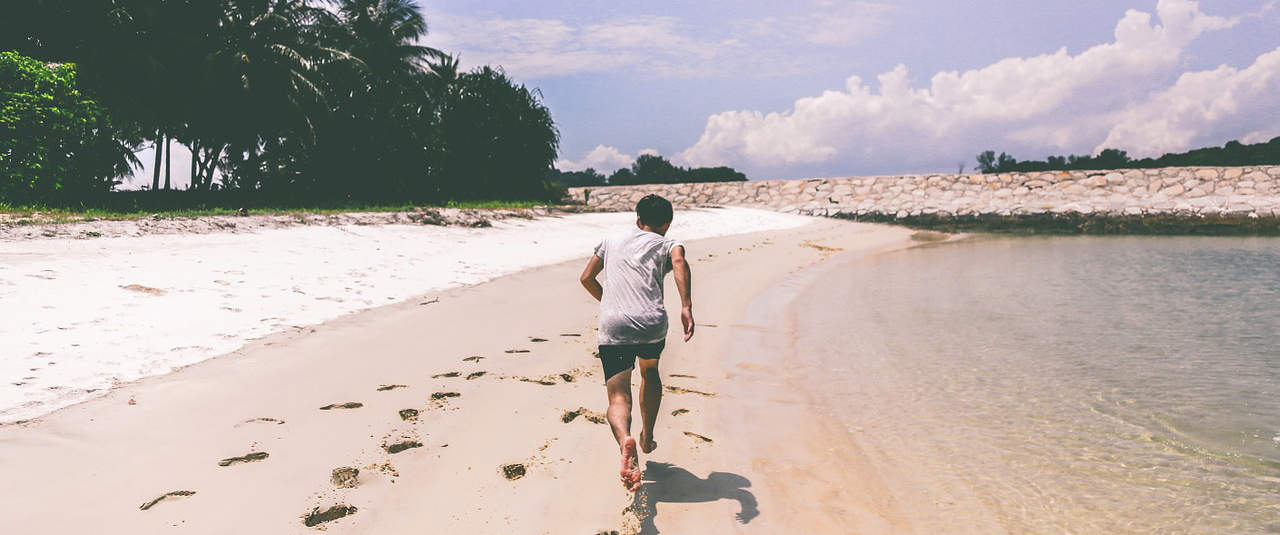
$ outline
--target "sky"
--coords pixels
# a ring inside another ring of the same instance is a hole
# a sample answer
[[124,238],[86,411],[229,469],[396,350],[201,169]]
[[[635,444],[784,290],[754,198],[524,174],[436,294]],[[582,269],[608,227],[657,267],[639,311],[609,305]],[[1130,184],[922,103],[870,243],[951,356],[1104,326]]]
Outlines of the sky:
[[[683,166],[730,165],[757,179],[942,172],[973,168],[975,154],[990,149],[1026,160],[1118,148],[1140,157],[1222,144],[1233,139],[1256,143],[1280,135],[1280,8],[1275,0],[1048,0],[1015,2],[1006,0],[794,1],[609,2],[598,0],[418,0],[430,30],[424,44],[459,55],[463,66],[496,65],[520,82],[540,90],[561,132],[560,170],[591,168],[607,173],[630,164],[638,154],[658,153]],[[174,170],[183,170],[184,154],[175,149]]]
[[974,155],[989,148],[1026,159],[1116,147],[1141,157],[1243,139],[1260,142],[1280,134],[1280,9],[1270,0],[1040,0],[1035,2],[906,0],[897,2],[809,0],[792,1],[614,2],[593,1],[423,0],[420,5],[430,28],[427,44],[460,55],[463,65],[498,64],[518,80],[541,90],[562,134],[560,169],[614,170],[644,151],[655,151],[682,165],[731,165],[758,179],[948,171],[974,166]]

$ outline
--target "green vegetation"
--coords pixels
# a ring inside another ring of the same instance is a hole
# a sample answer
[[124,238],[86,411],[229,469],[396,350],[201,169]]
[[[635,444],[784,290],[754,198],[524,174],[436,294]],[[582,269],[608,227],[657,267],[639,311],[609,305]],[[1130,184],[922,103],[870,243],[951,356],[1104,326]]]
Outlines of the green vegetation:
[[1248,145],[1233,140],[1220,147],[1201,148],[1182,153],[1169,153],[1157,158],[1131,159],[1124,150],[1106,149],[1095,156],[1087,155],[1049,156],[1045,161],[1019,161],[1002,151],[998,156],[992,151],[985,151],[977,156],[978,168],[982,173],[1028,172],[1047,171],[1152,168],[1194,166],[1227,166],[1280,165],[1280,136],[1267,142]]
[[[559,145],[559,134],[539,92],[509,79],[500,68],[486,67],[463,72],[456,58],[420,44],[428,26],[412,0],[14,0],[0,22],[0,50],[14,50],[0,57],[0,110],[0,202],[125,213],[154,210],[216,210],[236,207],[400,205],[488,199],[537,201],[560,198],[558,189],[546,179]],[[154,201],[126,192],[107,193],[140,165],[132,155],[145,141],[156,148],[151,188]],[[193,152],[187,191],[159,194],[173,185],[165,149],[177,141]]]
[[112,220],[130,220],[148,218],[157,215],[168,218],[211,216],[319,214],[330,214],[356,212],[409,212],[425,208],[490,209],[526,209],[547,205],[545,202],[529,200],[485,200],[452,202],[427,205],[362,203],[330,204],[272,204],[250,205],[243,207],[210,205],[206,204],[190,205],[185,204],[189,198],[186,192],[172,191],[168,203],[156,201],[158,195],[148,192],[121,192],[105,197],[113,202],[106,205],[79,205],[72,207],[60,205],[13,205],[0,202],[0,224],[63,223],[77,221]]
[[0,198],[24,202],[61,196],[110,191],[119,177],[136,164],[133,153],[137,141],[132,133],[117,129],[105,109],[77,90],[75,66],[71,65],[48,66],[41,62],[10,52],[0,52]]
[[657,155],[646,154],[638,157],[630,168],[619,169],[607,177],[593,169],[571,172],[552,170],[549,176],[551,181],[564,187],[585,187],[611,185],[661,184],[706,182],[727,182],[748,180],[746,175],[729,167],[713,167],[685,168],[674,165],[664,158]]

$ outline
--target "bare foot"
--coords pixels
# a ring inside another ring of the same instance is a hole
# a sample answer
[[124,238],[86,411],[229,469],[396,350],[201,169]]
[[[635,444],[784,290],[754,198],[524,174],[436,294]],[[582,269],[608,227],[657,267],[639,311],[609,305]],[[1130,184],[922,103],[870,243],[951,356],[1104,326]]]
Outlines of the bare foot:
[[639,447],[642,452],[647,454],[650,453],[656,449],[658,445],[656,441],[653,441],[651,437],[649,437],[642,431],[640,435]]
[[642,477],[642,474],[638,467],[638,460],[637,447],[635,439],[631,437],[627,437],[623,442],[622,447],[622,466],[620,472],[620,476],[624,487],[633,492],[639,489]]

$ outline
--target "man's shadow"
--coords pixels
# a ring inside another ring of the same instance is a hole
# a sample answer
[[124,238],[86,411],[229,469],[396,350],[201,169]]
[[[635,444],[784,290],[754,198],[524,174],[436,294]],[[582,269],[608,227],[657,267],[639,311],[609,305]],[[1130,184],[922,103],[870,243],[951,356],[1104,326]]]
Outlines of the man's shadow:
[[733,473],[713,472],[703,479],[680,467],[667,463],[648,461],[644,473],[645,481],[639,491],[635,493],[632,506],[634,512],[641,522],[641,535],[651,535],[660,533],[655,524],[658,503],[704,503],[727,499],[737,501],[741,509],[735,519],[744,524],[749,523],[760,514],[755,496],[746,489],[752,484],[747,478]]

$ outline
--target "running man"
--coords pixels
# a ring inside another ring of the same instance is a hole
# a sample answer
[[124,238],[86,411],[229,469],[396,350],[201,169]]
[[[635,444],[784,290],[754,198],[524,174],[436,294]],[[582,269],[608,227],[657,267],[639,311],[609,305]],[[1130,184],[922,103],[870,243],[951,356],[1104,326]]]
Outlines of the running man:
[[[638,360],[641,377],[640,404],[642,427],[639,437],[639,449],[647,454],[657,447],[653,434],[662,396],[662,386],[658,366],[668,330],[668,319],[664,304],[664,277],[672,270],[682,303],[681,318],[685,343],[692,338],[694,331],[690,285],[691,275],[682,243],[665,238],[673,217],[672,204],[664,198],[650,194],[641,199],[636,206],[637,217],[636,228],[607,238],[597,246],[580,279],[587,292],[600,302],[599,321],[599,357],[603,365],[609,402],[607,417],[622,455],[621,479],[624,486],[632,491],[638,490],[643,479],[638,463],[637,442],[630,433],[632,413],[631,374]],[[603,285],[596,277],[604,272]]]

